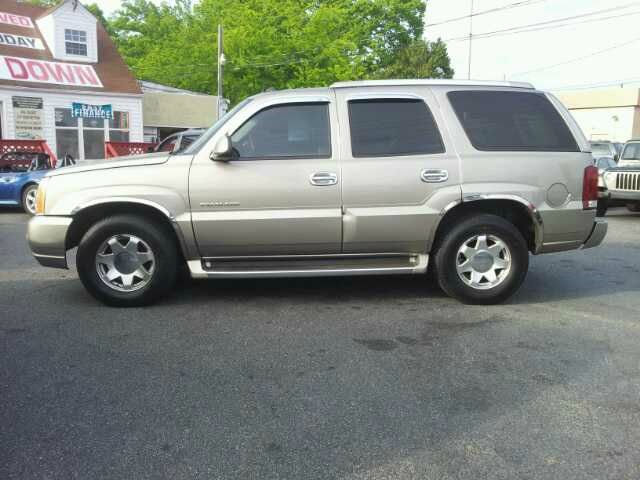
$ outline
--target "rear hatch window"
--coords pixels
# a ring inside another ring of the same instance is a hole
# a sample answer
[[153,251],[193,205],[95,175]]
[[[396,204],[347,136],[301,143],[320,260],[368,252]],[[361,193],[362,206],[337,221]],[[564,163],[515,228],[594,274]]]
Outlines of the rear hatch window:
[[455,112],[472,144],[479,151],[537,151],[560,152],[578,152],[579,149],[575,139],[561,116],[544,94],[536,92],[487,91],[458,91],[449,93],[448,97]]

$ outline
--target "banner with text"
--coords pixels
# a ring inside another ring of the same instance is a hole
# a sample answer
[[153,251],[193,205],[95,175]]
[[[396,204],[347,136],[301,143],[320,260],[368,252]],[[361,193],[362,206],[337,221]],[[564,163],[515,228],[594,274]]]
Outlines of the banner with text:
[[34,25],[30,18],[25,16],[4,12],[0,12],[0,23],[22,27],[30,28],[34,28]]
[[6,33],[0,33],[0,45],[14,46],[41,50],[45,49],[43,42],[38,38],[29,37],[25,36]]
[[79,118],[104,119],[112,120],[114,118],[113,114],[112,105],[94,105],[72,102],[72,117]]
[[55,62],[7,56],[0,56],[0,79],[8,80],[74,86],[81,87],[104,88],[92,65],[85,65]]

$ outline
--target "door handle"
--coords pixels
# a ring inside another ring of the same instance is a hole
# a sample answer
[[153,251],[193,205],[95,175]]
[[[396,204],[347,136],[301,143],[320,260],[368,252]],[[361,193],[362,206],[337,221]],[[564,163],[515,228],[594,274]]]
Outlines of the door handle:
[[318,172],[310,176],[310,183],[315,186],[329,186],[336,185],[338,180],[337,174],[329,172]]
[[443,169],[424,169],[421,173],[421,180],[426,183],[441,183],[446,182],[449,178],[448,171]]

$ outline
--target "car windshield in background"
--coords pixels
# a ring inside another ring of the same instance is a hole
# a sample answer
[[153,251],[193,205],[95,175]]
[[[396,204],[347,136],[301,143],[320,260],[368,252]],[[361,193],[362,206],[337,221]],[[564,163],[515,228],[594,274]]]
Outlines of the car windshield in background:
[[640,160],[640,142],[638,143],[633,143],[626,145],[626,146],[623,152],[622,159],[625,160]]
[[233,117],[237,112],[253,100],[250,96],[241,102],[228,112],[208,129],[203,133],[201,137],[190,145],[183,153],[186,154],[194,154],[199,151],[201,147],[205,145],[217,132],[221,127],[227,123],[229,119]]
[[597,143],[591,143],[591,148],[593,156],[610,155],[612,154],[609,144]]

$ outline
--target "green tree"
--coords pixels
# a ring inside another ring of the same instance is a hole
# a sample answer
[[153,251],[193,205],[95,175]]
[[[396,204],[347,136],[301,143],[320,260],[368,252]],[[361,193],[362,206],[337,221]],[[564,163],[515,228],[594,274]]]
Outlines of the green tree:
[[[164,4],[158,6],[147,0],[126,0],[110,21],[120,51],[127,62],[140,78],[198,91],[211,93],[216,91],[216,29],[218,22],[224,26],[225,67],[224,92],[233,102],[269,88],[290,88],[326,85],[339,80],[388,77],[399,70],[403,64],[414,65],[410,56],[422,40],[425,0],[201,0],[193,5],[187,0],[179,0],[172,5]],[[418,51],[423,61],[429,64],[427,71],[439,76],[449,76],[451,72],[445,46],[437,43],[428,45],[428,51]],[[402,76],[408,76],[411,69],[407,69]]]
[[390,65],[379,72],[378,78],[452,78],[454,74],[447,51],[446,46],[440,39],[435,42],[429,42],[421,39],[414,42],[398,51]]

